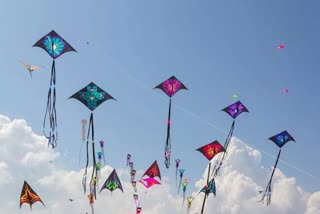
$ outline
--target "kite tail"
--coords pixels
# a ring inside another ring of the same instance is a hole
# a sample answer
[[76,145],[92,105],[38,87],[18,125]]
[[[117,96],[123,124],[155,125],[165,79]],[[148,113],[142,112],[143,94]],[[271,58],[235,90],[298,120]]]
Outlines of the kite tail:
[[101,148],[102,156],[104,164],[106,165],[105,154],[104,155],[104,150],[105,149]]
[[178,189],[178,194],[180,192],[180,188],[182,181],[182,177],[180,177],[180,179]]
[[79,157],[78,166],[80,165],[81,157],[81,153],[83,145],[84,144],[86,139],[85,136],[85,130],[87,121],[84,119],[81,121],[82,127],[82,142],[81,147],[79,153]]
[[90,205],[91,207],[92,214],[94,214],[94,208],[93,204]]
[[88,133],[87,138],[89,138],[90,130],[91,128],[91,132],[92,150],[93,162],[93,166],[90,184],[91,185],[90,192],[90,193],[94,195],[94,196],[96,200],[96,187],[97,179],[96,162],[95,153],[94,136],[94,124],[93,113],[91,112],[89,124]]
[[[206,191],[203,202],[201,212],[201,214],[203,214],[205,205],[206,199],[209,193],[207,189]],[[210,161],[209,163],[208,174],[207,179],[206,186],[208,186],[210,173],[211,163]]]
[[86,194],[86,186],[87,174],[87,170],[89,163],[89,150],[88,152],[89,146],[89,141],[87,137],[86,146],[86,166],[82,181],[82,183],[84,190],[84,194]]
[[171,120],[170,122],[171,116],[171,99],[170,97],[169,106],[168,116],[167,127],[167,137],[165,146],[164,157],[165,155],[165,160],[164,162],[167,169],[170,167],[170,161],[171,149],[170,132],[170,126]]
[[183,201],[181,206],[182,208],[185,200],[185,191],[183,191]]
[[229,146],[231,139],[232,138],[235,124],[235,120],[234,119],[229,132],[225,142],[224,147],[226,151],[224,153],[220,154],[216,162],[212,172],[214,178],[215,177],[217,176],[220,169],[226,157],[229,150]]
[[[58,135],[57,126],[56,105],[56,87],[55,89],[56,81],[56,80],[55,59],[53,60],[51,72],[50,87],[48,93],[47,99],[47,103],[45,115],[43,123],[43,132],[46,137],[48,140],[48,146],[52,146],[52,149],[56,147],[57,145]],[[49,120],[49,124],[50,126],[49,135],[45,132],[46,126],[46,121],[48,116]]]
[[177,177],[178,171],[178,167],[176,167],[176,173],[175,177],[176,181],[176,188],[177,186]]
[[270,179],[266,188],[264,192],[263,191],[262,199],[258,202],[264,202],[265,197],[267,197],[266,199],[267,203],[266,204],[267,206],[271,204],[271,189],[272,179],[276,168],[278,163],[281,152],[281,148],[278,153],[278,154],[275,165],[274,166]]

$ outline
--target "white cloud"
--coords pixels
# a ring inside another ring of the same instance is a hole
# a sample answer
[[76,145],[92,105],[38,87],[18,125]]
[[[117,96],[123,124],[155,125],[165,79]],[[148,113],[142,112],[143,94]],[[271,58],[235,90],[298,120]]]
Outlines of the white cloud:
[[[79,171],[57,168],[50,161],[57,159],[60,154],[48,148],[45,137],[36,135],[24,120],[12,120],[0,114],[0,188],[4,194],[0,194],[0,213],[31,213],[26,203],[19,212],[19,195],[25,178],[43,200],[46,207],[39,203],[34,204],[32,213],[91,213],[88,198],[84,195],[81,182],[83,174],[83,169]],[[217,196],[209,195],[204,213],[230,213],[234,214],[251,213],[304,213],[311,214],[320,213],[320,192],[308,193],[296,184],[295,178],[286,176],[278,169],[275,174],[273,181],[273,188],[272,203],[269,207],[257,202],[260,198],[258,191],[263,189],[270,175],[270,170],[261,166],[262,156],[260,152],[242,144],[239,139],[233,138],[229,154],[222,168],[222,175],[216,178]],[[186,201],[181,208],[182,198],[176,196],[176,189],[170,189],[169,178],[164,177],[161,185],[157,185],[147,190],[141,184],[137,184],[143,214],[173,214],[186,213]],[[112,194],[107,190],[102,191],[94,205],[96,213],[134,213],[135,205],[132,196],[134,192],[129,181],[129,169],[116,169],[124,187],[124,193],[116,189]],[[203,195],[194,192],[195,199],[189,214],[201,211]],[[100,187],[112,170],[111,166],[106,166],[102,169]],[[202,178],[194,182],[190,181],[189,185],[195,185],[199,190],[203,185],[203,180],[207,177],[205,172]],[[137,176],[142,175],[143,171],[138,171]],[[69,198],[75,199],[70,203]]]

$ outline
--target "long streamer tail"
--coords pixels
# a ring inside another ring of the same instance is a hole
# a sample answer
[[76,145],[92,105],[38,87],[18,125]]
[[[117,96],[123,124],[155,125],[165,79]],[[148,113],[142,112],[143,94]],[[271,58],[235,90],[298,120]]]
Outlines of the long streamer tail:
[[225,142],[224,147],[226,151],[224,153],[220,153],[212,171],[213,178],[217,176],[220,169],[226,157],[229,150],[229,146],[231,139],[232,138],[235,124],[235,120],[234,119],[229,132]]
[[278,154],[273,170],[270,178],[266,188],[264,192],[263,193],[261,200],[258,202],[260,202],[264,203],[265,197],[266,199],[267,204],[266,202],[266,204],[267,206],[271,204],[271,192],[272,194],[271,187],[272,181],[274,173],[278,163],[281,152],[281,148],[278,153]]
[[90,192],[90,193],[94,195],[95,199],[96,199],[97,176],[96,163],[95,151],[94,136],[94,124],[93,113],[91,112],[89,124],[88,133],[87,137],[89,140],[90,128],[91,130],[91,134],[92,148],[93,166],[91,178],[90,185],[91,185]]
[[[43,123],[43,132],[46,137],[48,140],[48,146],[50,146],[54,149],[57,145],[58,136],[57,125],[56,104],[56,75],[55,64],[55,60],[53,60],[51,72],[50,87],[48,93],[46,110]],[[50,127],[49,134],[46,133],[46,121],[48,117],[49,119],[49,125]]]
[[170,167],[170,163],[171,149],[170,131],[171,121],[170,122],[171,117],[171,99],[170,97],[169,106],[168,116],[167,127],[167,137],[166,141],[165,148],[164,152],[165,160],[164,162],[167,169]]
[[[201,214],[203,214],[205,205],[206,199],[209,193],[209,192],[207,189],[206,191],[203,202],[201,212]],[[211,162],[209,162],[208,174],[207,179],[206,186],[208,186],[210,173],[211,166]]]

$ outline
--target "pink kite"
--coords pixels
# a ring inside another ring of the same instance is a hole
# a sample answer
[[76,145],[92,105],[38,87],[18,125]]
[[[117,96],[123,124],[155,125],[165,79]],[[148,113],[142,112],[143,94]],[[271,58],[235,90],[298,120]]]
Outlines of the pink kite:
[[282,45],[280,45],[276,48],[280,49],[284,49],[285,47],[285,46],[281,44]]
[[156,184],[160,184],[161,186],[161,183],[152,177],[148,177],[150,178],[147,178],[139,180],[139,182],[143,184],[146,188],[150,188],[152,186]]

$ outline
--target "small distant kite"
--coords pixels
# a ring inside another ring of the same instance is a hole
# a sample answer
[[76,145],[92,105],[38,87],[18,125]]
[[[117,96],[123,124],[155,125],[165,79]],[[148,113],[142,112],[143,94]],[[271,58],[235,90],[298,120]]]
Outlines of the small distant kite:
[[37,69],[44,68],[43,66],[32,65],[24,63],[24,62],[19,60],[19,62],[23,64],[29,72],[32,79],[32,71],[39,70]]
[[29,204],[31,209],[32,209],[32,206],[34,203],[39,201],[40,202],[45,206],[41,199],[38,195],[31,187],[25,180],[24,182],[20,198],[20,209],[23,203],[27,203]]
[[232,97],[234,99],[238,98],[238,95],[237,94],[233,94]]
[[154,87],[160,89],[166,94],[170,97],[169,104],[168,118],[167,125],[167,134],[164,153],[165,160],[164,162],[167,169],[170,167],[171,146],[170,134],[171,118],[171,97],[175,94],[180,90],[183,89],[188,90],[185,85],[174,76],[173,76],[158,85],[159,86]]
[[288,93],[290,91],[287,89],[283,89],[282,93],[283,92],[284,93]]
[[187,198],[188,204],[187,203],[188,208],[187,213],[189,214],[190,209],[192,205],[193,197],[191,197],[191,196]]
[[286,131],[284,131],[271,137],[268,139],[270,140],[276,144],[279,148],[279,150],[275,164],[270,178],[266,188],[265,191],[263,191],[262,199],[259,201],[263,203],[266,196],[267,204],[266,202],[267,207],[271,202],[271,185],[273,176],[279,160],[281,152],[281,148],[288,142],[290,141],[294,141],[295,143],[295,139]]
[[286,47],[284,45],[280,44],[280,45],[276,47],[279,49],[284,49]]

